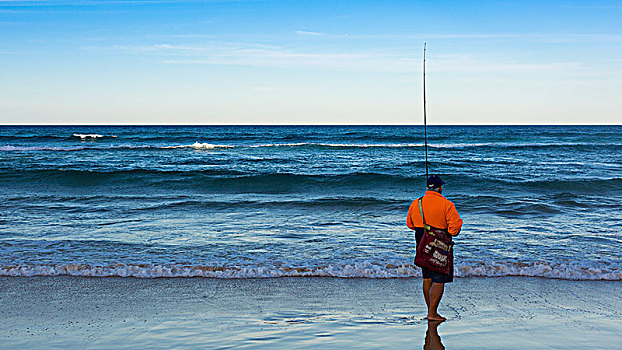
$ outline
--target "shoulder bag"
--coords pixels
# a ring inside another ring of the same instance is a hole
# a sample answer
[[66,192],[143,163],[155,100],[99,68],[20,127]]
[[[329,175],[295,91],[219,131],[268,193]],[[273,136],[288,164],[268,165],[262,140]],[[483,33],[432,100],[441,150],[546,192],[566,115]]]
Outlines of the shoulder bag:
[[418,266],[429,270],[443,274],[449,274],[453,268],[453,245],[452,236],[446,230],[438,229],[426,224],[423,212],[422,203],[422,197],[418,199],[418,204],[424,227],[424,233],[417,247],[414,264]]

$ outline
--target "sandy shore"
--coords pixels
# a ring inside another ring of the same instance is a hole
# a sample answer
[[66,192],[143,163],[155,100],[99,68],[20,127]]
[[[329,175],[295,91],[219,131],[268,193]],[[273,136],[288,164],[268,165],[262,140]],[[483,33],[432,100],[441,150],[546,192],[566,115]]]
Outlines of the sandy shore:
[[449,349],[613,349],[622,345],[622,282],[572,281],[514,277],[494,278],[463,278],[448,286],[440,311],[450,320],[439,325],[437,331],[421,318],[425,315],[418,279],[387,279],[288,278],[229,280],[196,278],[156,279],[58,277],[0,277],[0,348],[221,348],[236,347],[301,348],[422,348],[425,341],[440,349],[439,341]]

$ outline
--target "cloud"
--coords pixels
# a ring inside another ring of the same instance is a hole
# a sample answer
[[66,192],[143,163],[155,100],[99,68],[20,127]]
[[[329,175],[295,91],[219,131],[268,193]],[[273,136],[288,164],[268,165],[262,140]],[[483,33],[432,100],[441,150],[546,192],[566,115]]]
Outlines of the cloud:
[[[500,40],[527,41],[531,43],[565,43],[622,42],[622,34],[616,33],[555,33],[432,33],[410,34],[406,33],[390,34],[371,34],[350,33],[345,34],[349,39],[366,40],[402,40],[406,41],[411,40],[427,41],[442,40],[466,40],[470,39],[475,40]],[[344,34],[307,32],[301,31],[296,31],[296,34],[321,36],[327,38],[343,38]]]
[[521,62],[502,60],[490,61],[492,60],[478,58],[466,55],[458,55],[442,54],[437,56],[430,67],[432,71],[457,72],[534,72],[538,71],[551,72],[569,70],[577,70],[583,68],[583,63],[574,61],[556,62],[531,62],[527,63]]
[[[367,72],[419,72],[421,68],[420,58],[409,56],[405,53],[399,53],[381,50],[362,52],[308,52],[291,50],[278,47],[237,46],[206,50],[204,57],[182,58],[184,57],[166,59],[161,62],[168,64],[244,65],[253,66],[305,67],[346,70],[363,70]],[[520,62],[509,60],[494,60],[464,55],[437,55],[434,61],[428,63],[428,68],[431,72],[438,71],[458,73],[489,72],[550,72],[582,69],[583,63],[574,61],[538,62]],[[174,51],[174,46],[166,48]],[[187,54],[186,47],[181,52]]]
[[127,54],[148,54],[168,56],[197,56],[214,55],[219,56],[226,55],[230,55],[237,52],[243,52],[247,50],[277,50],[279,46],[259,44],[250,44],[234,42],[205,42],[207,43],[187,44],[175,44],[165,43],[146,45],[115,45],[107,47],[94,46],[84,47],[88,50],[99,50],[113,52],[119,52]]
[[[235,42],[206,42],[195,44],[180,44],[164,43],[148,45],[118,45],[110,47],[88,47],[92,50],[103,50],[132,55],[151,55],[159,59],[160,63],[174,65],[216,65],[278,67],[302,67],[326,69],[374,72],[410,73],[421,71],[421,56],[412,56],[412,51],[405,51],[397,49],[376,49],[341,51],[285,47],[281,46]],[[569,70],[578,71],[584,67],[582,62],[574,61],[556,61],[552,62],[515,60],[511,57],[502,56],[488,57],[479,55],[451,54],[435,54],[434,59],[429,61],[427,69],[431,72],[439,71],[454,73],[497,72],[513,73],[520,72],[556,72]]]
[[[218,47],[212,47],[208,50],[201,49],[193,58],[181,57],[166,59],[161,62],[168,64],[193,64],[226,65],[265,66],[288,67],[310,67],[330,69],[380,71],[413,70],[408,58],[384,52],[313,52],[289,49],[274,46],[240,45],[226,45]],[[180,52],[183,55],[190,53],[183,48]]]
[[297,34],[311,36],[324,36],[327,34],[325,33],[309,31],[306,31],[298,30],[294,32]]
[[235,42],[207,42],[198,44],[179,44],[164,43],[148,45],[116,45],[108,47],[89,46],[83,49],[135,55],[150,55],[160,58],[161,62],[167,64],[197,64],[220,65],[261,66],[294,67],[306,67],[350,69],[358,70],[362,69],[375,71],[382,70],[389,70],[393,71],[397,68],[402,71],[415,68],[410,58],[388,51],[343,52],[327,51],[312,51],[286,48],[275,45],[254,44]]

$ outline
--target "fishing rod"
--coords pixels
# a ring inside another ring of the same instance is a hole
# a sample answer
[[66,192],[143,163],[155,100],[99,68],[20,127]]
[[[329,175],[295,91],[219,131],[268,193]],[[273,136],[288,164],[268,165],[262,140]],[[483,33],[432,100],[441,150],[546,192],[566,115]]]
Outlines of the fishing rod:
[[424,132],[425,154],[426,177],[426,183],[429,176],[428,173],[428,154],[427,133],[427,129],[426,106],[426,95],[425,72],[425,65],[426,47],[426,43],[424,43],[423,64],[423,106],[424,128]]

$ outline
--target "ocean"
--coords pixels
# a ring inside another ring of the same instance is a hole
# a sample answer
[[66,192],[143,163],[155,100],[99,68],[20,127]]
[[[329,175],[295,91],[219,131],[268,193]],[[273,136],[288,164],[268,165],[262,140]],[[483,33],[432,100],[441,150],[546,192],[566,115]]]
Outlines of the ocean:
[[[83,276],[247,278],[326,276],[348,278],[403,278],[420,276],[419,268],[413,266],[414,235],[405,225],[405,216],[411,202],[425,191],[425,167],[422,126],[0,126],[0,276]],[[443,194],[454,203],[464,221],[463,231],[455,240],[455,276],[525,276],[578,280],[622,280],[622,126],[429,126],[428,131],[430,173],[440,175],[446,183]]]

